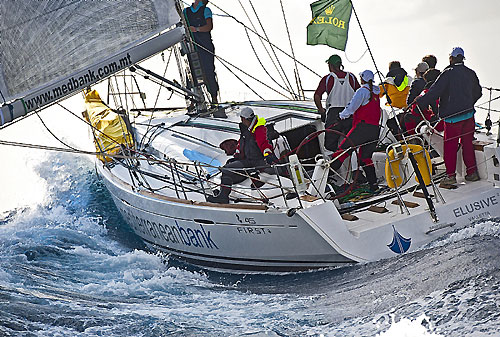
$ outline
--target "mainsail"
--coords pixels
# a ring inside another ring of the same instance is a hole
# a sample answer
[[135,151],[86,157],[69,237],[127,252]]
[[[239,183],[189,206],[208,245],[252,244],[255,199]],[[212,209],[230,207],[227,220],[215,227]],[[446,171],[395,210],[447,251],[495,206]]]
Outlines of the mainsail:
[[175,6],[174,0],[144,0],[140,1],[120,0],[101,1],[95,0],[5,0],[0,2],[0,83],[0,102],[2,106],[0,114],[0,126],[29,112],[58,100],[103,79],[180,41],[183,36],[183,28],[168,29],[180,21]]

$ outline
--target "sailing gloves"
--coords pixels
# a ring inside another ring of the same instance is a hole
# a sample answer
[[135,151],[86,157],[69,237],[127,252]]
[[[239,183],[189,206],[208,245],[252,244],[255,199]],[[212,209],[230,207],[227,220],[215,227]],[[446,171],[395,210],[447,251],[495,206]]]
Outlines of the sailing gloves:
[[270,165],[277,164],[279,161],[277,157],[272,153],[264,157],[265,160],[268,165]]

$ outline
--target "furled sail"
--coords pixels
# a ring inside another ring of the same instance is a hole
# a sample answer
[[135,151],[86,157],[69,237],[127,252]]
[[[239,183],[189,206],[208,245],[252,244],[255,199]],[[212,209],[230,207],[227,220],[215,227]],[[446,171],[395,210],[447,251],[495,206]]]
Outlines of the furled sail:
[[91,90],[85,94],[85,100],[86,112],[85,117],[96,131],[94,134],[94,141],[97,152],[104,153],[97,156],[103,162],[112,160],[106,154],[117,154],[121,152],[123,147],[133,148],[133,142],[132,136],[123,117],[105,105],[96,90]]
[[2,107],[0,115],[0,126],[20,116],[67,96],[107,77],[180,41],[184,33],[183,28],[173,28],[180,20],[173,0],[143,0],[139,1],[121,0],[102,1],[98,0],[2,0],[0,4],[0,81],[0,103]]

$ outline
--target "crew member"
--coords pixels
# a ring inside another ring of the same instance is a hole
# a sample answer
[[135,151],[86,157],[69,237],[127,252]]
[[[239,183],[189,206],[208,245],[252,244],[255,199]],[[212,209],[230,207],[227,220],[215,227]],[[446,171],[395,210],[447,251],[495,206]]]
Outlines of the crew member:
[[[325,123],[325,129],[330,129],[338,131],[344,134],[348,132],[352,126],[352,118],[348,118],[344,120],[339,119],[339,114],[351,99],[356,91],[360,86],[354,74],[345,71],[340,56],[336,55],[332,55],[327,61],[330,73],[322,78],[314,94],[314,102]],[[327,150],[336,151],[340,134],[330,132],[326,132],[325,137],[325,146]],[[322,104],[322,96],[325,92],[328,93],[326,101],[326,110]]]
[[415,71],[416,78],[412,81],[407,99],[406,103],[408,105],[412,104],[415,98],[420,95],[424,88],[426,83],[423,77],[423,74],[429,69],[429,65],[424,62],[422,62],[417,65],[418,66],[414,69]]
[[233,184],[237,184],[242,182],[248,178],[248,169],[263,168],[278,162],[278,158],[274,155],[272,147],[267,138],[266,120],[257,116],[251,108],[245,106],[240,113],[241,123],[239,124],[240,130],[240,138],[234,156],[221,169],[222,173],[221,182],[221,190],[217,196],[210,196],[206,199],[210,202],[227,204],[229,202],[229,195]]
[[[424,118],[431,122],[435,122],[438,117],[438,111],[439,99],[427,106],[422,108],[415,103],[412,104],[410,112],[406,113],[404,119],[405,126],[407,134],[410,135],[415,134],[415,128]],[[424,87],[423,92],[418,96],[422,96],[429,91],[429,89],[435,81],[440,74],[439,70],[433,68],[428,70],[423,74],[423,78],[426,83]],[[444,128],[444,122],[439,122],[434,127],[436,130],[442,132]]]
[[478,77],[474,71],[464,65],[464,53],[463,49],[459,47],[455,47],[450,54],[449,59],[450,65],[446,67],[426,94],[417,98],[416,103],[423,108],[427,106],[439,98],[439,117],[445,120],[444,131],[444,159],[447,176],[440,183],[444,185],[451,185],[456,184],[456,167],[458,147],[459,141],[462,147],[462,153],[464,162],[467,168],[465,179],[468,181],[477,181],[479,178],[477,171],[473,141],[475,129],[475,122],[474,118],[475,110],[474,105],[482,95],[482,89],[480,85]]
[[401,66],[400,61],[393,61],[389,63],[389,70],[384,81],[380,87],[380,97],[386,95],[387,105],[400,110],[395,112],[396,115],[391,118],[387,121],[387,125],[395,137],[399,139],[402,131],[399,126],[401,116],[400,111],[407,106],[406,102],[409,92],[412,79],[408,76],[406,71]]
[[422,58],[422,62],[428,63],[429,69],[435,69],[437,63],[437,59],[435,55],[430,54],[428,55],[427,55]]
[[331,166],[335,170],[339,168],[344,160],[350,156],[350,151],[344,151],[351,147],[360,146],[359,153],[361,164],[372,192],[378,190],[375,168],[372,159],[372,155],[375,149],[379,138],[380,128],[379,124],[381,116],[380,97],[379,99],[380,88],[373,85],[374,77],[373,71],[366,70],[360,73],[361,86],[355,93],[352,99],[344,110],[339,115],[342,120],[353,116],[353,126],[340,145],[339,148],[332,156],[335,160]]
[[212,41],[211,32],[213,28],[212,12],[207,6],[209,0],[195,0],[193,4],[189,7],[184,9],[184,14],[194,41],[204,75],[205,82],[207,89],[211,96],[211,100],[212,104],[217,104],[218,100],[217,98],[219,87],[216,77],[214,62],[215,49]]

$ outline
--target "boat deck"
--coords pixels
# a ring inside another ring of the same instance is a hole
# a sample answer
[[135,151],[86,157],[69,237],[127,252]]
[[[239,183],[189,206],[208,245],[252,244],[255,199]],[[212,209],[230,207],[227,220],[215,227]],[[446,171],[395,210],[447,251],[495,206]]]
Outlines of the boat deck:
[[[362,209],[350,212],[354,219],[344,221],[353,234],[358,235],[363,232],[373,229],[383,224],[399,221],[426,213],[431,217],[426,199],[421,196],[422,192],[417,190],[416,193],[407,193],[402,196],[403,201],[411,206],[407,208],[411,215],[408,215],[404,209],[402,214],[399,204],[397,196],[374,204],[379,207],[372,209],[368,206]],[[492,183],[484,180],[473,182],[468,182],[462,179],[458,179],[457,189],[438,188],[445,201],[444,206],[440,199],[436,200],[432,187],[428,187],[428,191],[432,196],[433,203],[438,211],[438,215],[444,210],[451,208],[451,212],[456,212],[455,216],[468,216],[462,212],[467,212],[464,207],[460,208],[461,201],[465,204],[471,195],[478,195],[484,191],[491,190]],[[500,196],[492,202],[500,202]],[[498,189],[497,196],[500,195],[500,189]],[[454,205],[447,208],[446,205]]]

